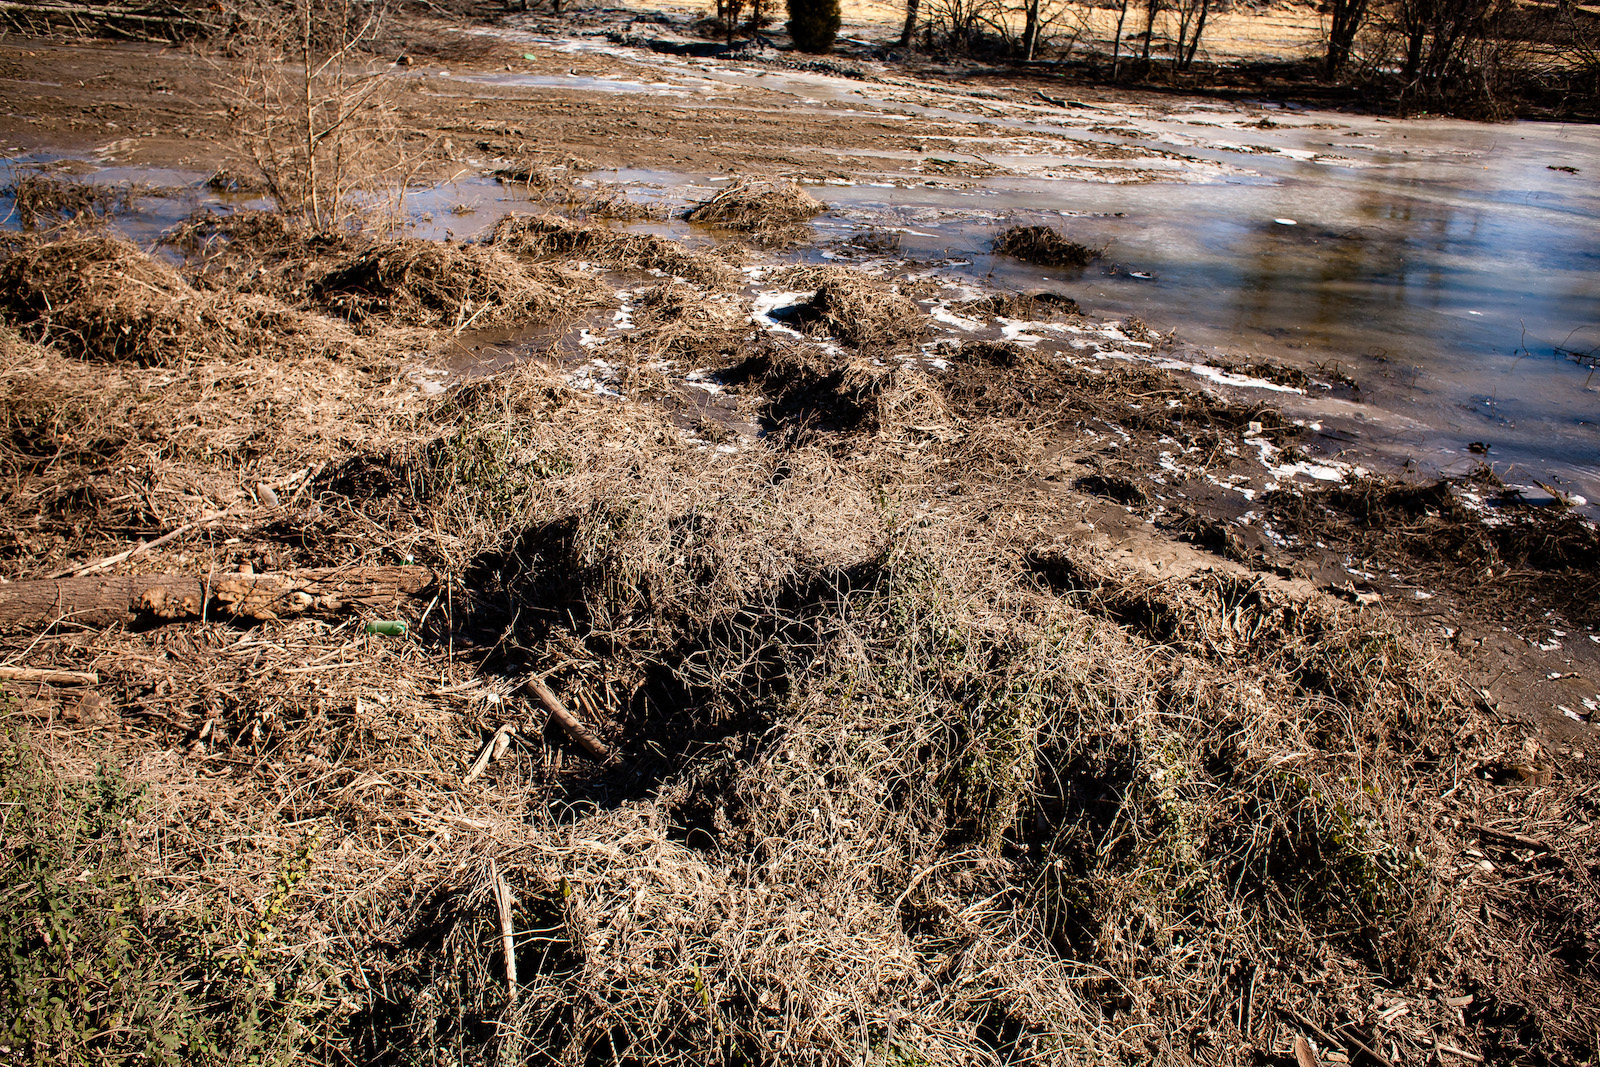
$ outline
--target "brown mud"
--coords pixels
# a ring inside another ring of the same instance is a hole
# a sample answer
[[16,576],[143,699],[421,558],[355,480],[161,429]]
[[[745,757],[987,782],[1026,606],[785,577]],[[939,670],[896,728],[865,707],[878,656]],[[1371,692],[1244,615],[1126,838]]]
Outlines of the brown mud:
[[[1409,482],[1334,463],[1339,443],[1236,375],[1210,384],[1160,365],[1178,342],[1053,293],[971,293],[948,308],[979,328],[945,344],[919,267],[798,266],[775,258],[759,222],[709,249],[611,229],[559,189],[562,151],[769,174],[817,136],[882,144],[870,120],[730,110],[725,123],[574,99],[568,112],[486,91],[482,104],[435,97],[435,131],[514,122],[523,182],[548,182],[551,213],[508,218],[479,242],[426,242],[382,232],[322,234],[260,212],[180,227],[156,253],[108,235],[96,221],[11,239],[0,255],[0,578],[187,573],[202,591],[199,618],[169,619],[136,602],[119,622],[62,618],[0,634],[6,700],[4,905],[14,919],[69,900],[75,942],[11,920],[7,994],[57,980],[86,1031],[33,1011],[8,1047],[20,1062],[128,1050],[129,1019],[173,1040],[171,1062],[482,1063],[1291,1063],[1300,1049],[1327,1063],[1593,1062],[1600,1015],[1598,544],[1593,524],[1500,490],[1489,471],[1452,482]],[[381,613],[333,598],[297,612],[240,614],[215,594],[229,575],[422,566],[439,580]],[[488,325],[547,330],[548,345],[500,373],[440,384],[430,370]],[[105,48],[112,98],[169,54]],[[99,46],[8,41],[0,49],[81,62]],[[1086,347],[1049,349],[1017,326],[1077,329]],[[118,151],[153,159],[173,146],[139,136]],[[629,138],[580,132],[604,112]],[[448,56],[490,67],[500,44]],[[1292,382],[1293,369],[1232,368]]]

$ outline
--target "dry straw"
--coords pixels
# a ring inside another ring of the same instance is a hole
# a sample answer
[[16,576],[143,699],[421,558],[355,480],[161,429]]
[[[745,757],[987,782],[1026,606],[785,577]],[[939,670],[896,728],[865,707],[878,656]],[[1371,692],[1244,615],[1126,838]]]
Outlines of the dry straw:
[[[338,614],[244,628],[226,623],[5,634],[3,664],[98,673],[98,693],[29,686],[0,713],[44,764],[35,786],[66,791],[107,761],[149,788],[144,808],[121,825],[157,945],[183,945],[172,981],[224,1018],[268,1020],[264,1046],[332,1064],[411,1055],[435,1063],[1250,1063],[1314,1029],[1324,1050],[1420,1062],[1441,1046],[1521,1055],[1507,1014],[1576,1061],[1592,1039],[1591,966],[1494,917],[1524,914],[1566,952],[1592,916],[1595,832],[1545,833],[1593,805],[1583,784],[1558,782],[1516,800],[1475,772],[1517,743],[1435,653],[1392,623],[1188,549],[1158,574],[1054,532],[1088,501],[1039,487],[1048,424],[1092,418],[1217,443],[1266,414],[1131,368],[1108,373],[974,346],[942,376],[812,339],[742,339],[726,381],[778,431],[712,446],[657,405],[593,396],[536,361],[426,397],[392,356],[430,336],[385,322],[453,327],[483,306],[530,314],[534,274],[505,250],[372,243],[339,250],[366,332],[317,319],[349,352],[267,345],[206,355],[151,326],[108,355],[62,323],[163,323],[194,299],[229,307],[267,298],[228,287],[206,294],[132,248],[66,235],[58,251],[25,242],[0,269],[62,285],[65,305],[7,304],[6,317],[49,348],[1,332],[7,578],[108,554],[137,532],[169,529],[299,471],[276,504],[259,501],[138,556],[140,567],[214,572],[413,559],[446,575],[436,597],[396,607],[411,635],[379,638]],[[641,297],[631,345],[666,349],[672,331],[734,316],[687,284],[664,284]],[[528,692],[537,676],[616,759],[591,758]],[[1490,818],[1510,842],[1486,871],[1463,851]],[[184,966],[215,975],[265,975],[246,1001]],[[136,299],[99,264],[149,284]],[[1451,999],[1467,995],[1491,1014],[1463,1017]]]

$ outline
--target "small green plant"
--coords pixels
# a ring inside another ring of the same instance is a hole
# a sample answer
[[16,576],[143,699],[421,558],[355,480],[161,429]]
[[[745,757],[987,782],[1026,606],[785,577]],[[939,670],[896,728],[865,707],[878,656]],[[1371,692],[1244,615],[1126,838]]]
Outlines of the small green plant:
[[795,47],[804,52],[822,54],[831,50],[841,25],[841,14],[839,0],[787,0],[787,8],[789,15],[788,28]]
[[112,765],[101,765],[88,781],[71,781],[55,775],[37,752],[11,729],[0,733],[0,1047],[0,1062],[69,1064],[269,1064],[294,1062],[318,1038],[309,1022],[335,1015],[326,974],[315,958],[284,967],[267,952],[288,901],[308,868],[315,837],[283,861],[274,892],[242,935],[235,921],[206,909],[164,909],[154,888],[142,877],[132,836],[145,794]]

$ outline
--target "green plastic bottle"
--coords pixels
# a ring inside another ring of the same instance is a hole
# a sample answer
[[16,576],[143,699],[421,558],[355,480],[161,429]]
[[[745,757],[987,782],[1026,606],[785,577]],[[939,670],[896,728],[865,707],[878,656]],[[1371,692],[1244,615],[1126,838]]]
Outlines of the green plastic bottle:
[[367,622],[364,627],[366,633],[382,636],[398,637],[406,635],[408,627],[406,622],[399,620],[380,620]]

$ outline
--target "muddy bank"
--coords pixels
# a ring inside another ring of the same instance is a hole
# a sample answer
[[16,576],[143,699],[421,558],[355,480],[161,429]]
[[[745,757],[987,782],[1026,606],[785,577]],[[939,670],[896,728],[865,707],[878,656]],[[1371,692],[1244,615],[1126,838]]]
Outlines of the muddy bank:
[[[3,925],[32,970],[5,989],[31,1013],[26,984],[78,973],[73,1014],[96,1027],[89,1046],[120,1053],[132,1018],[192,1063],[263,1050],[298,1060],[745,1062],[1261,1062],[1311,1040],[1327,1060],[1584,1062],[1595,1054],[1594,770],[1595,529],[1561,508],[1508,498],[1483,477],[1440,486],[1379,480],[1326,453],[1319,430],[1280,410],[1294,369],[1194,363],[1137,320],[1107,320],[1059,292],[956,291],[863,232],[856,259],[799,265],[756,239],[707,251],[550,213],[515,218],[475,244],[313,233],[255,214],[174,232],[169,260],[87,228],[17,238],[0,256],[0,405],[7,413],[0,596],[53,575],[188,575],[197,613],[142,595],[110,626],[65,613],[0,635],[7,673],[5,787],[30,801],[5,826],[4,885],[37,887],[11,913],[69,901],[92,970],[25,921]],[[503,373],[460,381],[432,371],[481,322],[550,330],[548,345]],[[376,604],[326,583],[387,566],[423,572]],[[36,1011],[20,1041],[39,1060],[86,1038]],[[259,574],[301,576],[276,611],[235,591]],[[159,1014],[144,988],[181,991],[177,1009]]]

